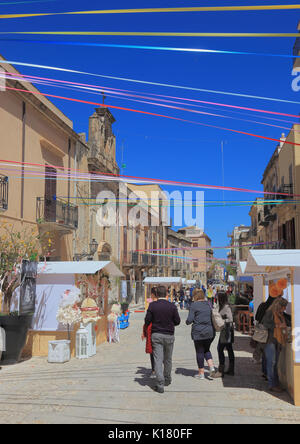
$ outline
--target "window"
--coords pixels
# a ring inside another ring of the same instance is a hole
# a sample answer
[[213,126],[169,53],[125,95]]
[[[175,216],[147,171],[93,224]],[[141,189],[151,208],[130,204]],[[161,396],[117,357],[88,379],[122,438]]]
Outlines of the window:
[[293,175],[292,168],[292,164],[290,164],[289,169],[289,185],[292,185],[293,183]]
[[3,175],[0,175],[0,210],[7,210],[8,208],[8,177]]

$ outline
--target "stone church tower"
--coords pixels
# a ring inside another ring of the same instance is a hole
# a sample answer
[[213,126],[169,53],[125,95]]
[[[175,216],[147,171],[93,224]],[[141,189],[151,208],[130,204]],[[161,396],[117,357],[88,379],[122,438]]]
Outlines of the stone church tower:
[[[116,138],[113,133],[112,126],[115,120],[109,109],[105,107],[98,107],[89,119],[89,129],[88,146],[90,150],[88,157],[88,162],[89,172],[95,175],[103,173],[110,175],[119,175],[119,169],[116,160]],[[90,213],[89,218],[90,239],[94,239],[98,242],[97,260],[112,260],[117,263],[119,262],[119,232],[116,226],[110,227],[98,226],[96,216],[99,206],[90,205],[89,208]],[[101,180],[90,180],[90,198],[95,199],[100,191],[104,190],[113,192],[116,199],[118,199],[119,191],[119,181],[105,181]]]
[[118,174],[119,170],[116,161],[116,139],[112,129],[112,124],[116,121],[108,108],[102,107],[104,108],[97,108],[94,113],[89,119],[89,136],[88,145],[90,148],[90,163],[92,168],[95,167],[98,171],[107,172],[115,174]]

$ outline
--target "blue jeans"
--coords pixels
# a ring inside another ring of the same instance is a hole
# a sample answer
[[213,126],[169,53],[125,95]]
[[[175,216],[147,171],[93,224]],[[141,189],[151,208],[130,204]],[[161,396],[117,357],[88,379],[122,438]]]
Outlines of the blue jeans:
[[280,352],[278,348],[274,343],[268,343],[270,344],[266,344],[264,352],[266,361],[266,366],[268,381],[269,388],[279,387],[278,366],[279,356]]

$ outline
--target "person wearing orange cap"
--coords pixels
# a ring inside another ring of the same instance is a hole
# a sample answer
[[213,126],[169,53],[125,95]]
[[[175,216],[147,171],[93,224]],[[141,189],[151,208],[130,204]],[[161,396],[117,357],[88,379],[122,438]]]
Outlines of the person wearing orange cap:
[[264,352],[265,357],[269,390],[273,392],[283,392],[279,384],[278,369],[278,364],[280,352],[283,346],[285,346],[287,341],[287,326],[284,313],[289,302],[281,296],[278,296],[274,301],[270,308],[267,310],[262,322],[263,326],[268,330],[268,337]]

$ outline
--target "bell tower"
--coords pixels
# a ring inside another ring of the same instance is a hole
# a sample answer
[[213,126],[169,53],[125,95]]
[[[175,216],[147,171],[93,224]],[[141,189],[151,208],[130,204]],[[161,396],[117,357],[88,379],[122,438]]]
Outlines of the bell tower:
[[[116,165],[116,139],[113,133],[112,129],[112,125],[115,121],[115,119],[107,107],[100,107],[96,108],[94,113],[89,119],[89,137],[88,144],[90,148],[90,157],[99,161],[107,166],[111,165]],[[105,95],[103,99],[104,102]]]

